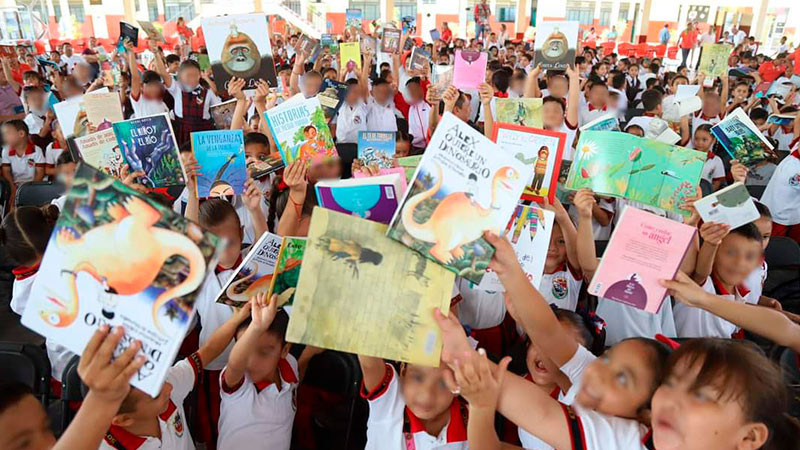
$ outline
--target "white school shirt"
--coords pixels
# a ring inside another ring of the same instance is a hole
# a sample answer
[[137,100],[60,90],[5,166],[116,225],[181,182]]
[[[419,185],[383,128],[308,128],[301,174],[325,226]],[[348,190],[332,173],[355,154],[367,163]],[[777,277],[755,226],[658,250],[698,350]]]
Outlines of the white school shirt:
[[569,122],[565,118],[560,127],[554,131],[559,131],[566,134],[566,138],[564,150],[562,154],[562,159],[572,161],[574,157],[574,147],[576,143],[575,139],[578,128],[577,126],[567,123]]
[[762,258],[761,264],[746,278],[743,284],[749,289],[749,293],[745,297],[745,302],[752,304],[758,304],[760,298],[763,292],[763,287],[767,277],[768,271],[768,266],[765,260]]
[[[182,103],[183,99],[183,90],[179,81],[174,80],[167,89],[174,99],[174,106],[173,111],[176,118],[183,118],[183,107]],[[220,98],[210,89],[206,89],[206,96],[203,111],[203,119],[207,120],[211,119],[209,108],[221,102]]]
[[654,338],[656,334],[662,334],[668,337],[676,337],[675,319],[670,297],[667,295],[657,313],[653,314],[619,302],[599,297],[596,312],[606,323],[606,346],[612,346],[627,338],[638,337]]
[[692,133],[701,125],[705,124],[709,124],[713,126],[719,123],[722,119],[722,114],[712,117],[708,117],[704,115],[702,109],[692,114]]
[[579,111],[579,121],[578,126],[580,127],[602,116],[610,113],[614,113],[614,110],[613,110],[607,106],[601,108],[597,108],[587,102],[587,103],[581,105]]
[[725,171],[723,161],[718,155],[714,155],[714,157],[705,161],[701,175],[702,179],[707,181],[710,183],[718,179],[724,179],[726,175],[725,176]]
[[397,117],[395,114],[393,106],[391,102],[384,106],[379,104],[370,96],[366,105],[366,131],[388,131],[393,132],[397,131]]
[[43,116],[40,116],[32,112],[28,112],[24,119],[24,121],[28,127],[30,135],[38,134],[41,130],[44,125],[45,120]]
[[29,298],[32,286],[38,272],[38,265],[35,267],[15,267],[12,271],[15,278],[12,287],[12,296],[10,302],[10,306],[13,312],[21,316],[23,315],[26,306]]
[[[651,433],[649,429],[637,421],[603,414],[581,407],[578,403],[571,406],[574,414],[577,418],[579,434],[573,436],[573,442],[580,440],[584,444],[580,447],[575,446],[572,448],[582,448],[586,450],[646,450],[650,448],[644,443],[650,439]],[[565,419],[571,424],[568,413],[565,406]]]
[[800,153],[795,149],[791,154],[783,159],[776,168],[760,200],[768,207],[772,215],[773,222],[786,226],[800,224]]
[[[386,364],[386,371],[382,383],[371,392],[366,392],[362,383],[362,396],[369,401],[369,415],[367,423],[367,442],[365,450],[405,450],[409,449],[422,450],[468,450],[466,428],[462,418],[460,401],[456,396],[450,409],[451,413],[449,422],[441,431],[438,436],[432,436],[426,432],[421,421],[408,410],[402,396],[397,373],[392,365]],[[403,429],[406,416],[409,423],[409,442],[406,442],[406,437]]]
[[74,53],[70,56],[61,55],[62,62],[66,65],[67,73],[71,74],[74,70],[75,66],[85,61],[83,57],[80,55]]
[[293,355],[287,355],[286,359],[281,359],[278,364],[281,387],[280,391],[274,383],[255,383],[246,372],[238,386],[227,387],[224,381],[225,371],[220,374],[221,397],[218,446],[220,450],[253,448],[258,442],[272,450],[289,450],[291,442],[293,424],[296,410],[295,395],[299,377],[298,364]]
[[786,132],[782,126],[779,126],[771,136],[777,143],[776,150],[789,150],[791,145],[794,140],[794,134],[793,130],[788,132]]
[[[700,338],[707,337],[730,338],[737,329],[736,325],[711,313],[700,308],[691,307],[681,303],[675,305],[674,315],[679,338]],[[726,291],[709,276],[702,287],[706,291],[732,301],[745,304],[745,298],[750,292],[743,286],[736,287],[732,295]]]
[[55,167],[57,161],[60,155],[63,153],[64,149],[59,147],[54,147],[57,141],[53,141],[46,147],[45,154],[45,167]]
[[[613,226],[613,222],[610,221],[608,225],[604,226],[600,225],[594,217],[592,217],[592,225],[593,235],[595,240],[609,240]],[[612,214],[612,219],[616,213],[615,208],[617,203],[613,200],[607,200],[601,199],[597,202],[600,208]],[[569,216],[576,228],[577,228],[579,219],[578,214],[579,214],[577,208],[571,208],[567,211]]]
[[[524,428],[518,427],[518,436],[522,445],[525,450],[553,450],[553,447],[548,444],[537,437],[527,432]],[[555,391],[550,393],[550,396],[565,405],[570,405],[574,403],[574,395],[570,395],[562,391],[557,387]],[[527,380],[533,382],[529,374],[524,378]],[[570,390],[570,394],[575,391]]]
[[172,390],[166,410],[159,415],[158,419],[161,435],[161,439],[151,436],[143,437],[137,436],[120,427],[112,425],[100,445],[99,450],[118,450],[122,448],[126,450],[138,449],[143,450],[158,449],[181,450],[194,450],[195,446],[186,421],[186,417],[183,406],[184,400],[193,389],[203,365],[196,353],[174,364],[169,370],[165,381],[172,385]]
[[413,137],[412,146],[419,148],[424,148],[427,144],[427,139],[429,128],[429,118],[431,106],[423,100],[415,104],[409,104],[408,122],[409,124],[409,132]]
[[538,290],[548,304],[555,304],[560,308],[575,311],[577,306],[580,291],[583,281],[582,276],[580,277],[574,274],[572,269],[567,266],[569,265],[565,263],[552,274],[543,273]]
[[18,185],[24,182],[33,181],[34,179],[37,167],[44,167],[45,163],[44,154],[40,148],[29,142],[24,154],[20,155],[8,146],[4,146],[2,150],[2,156],[0,164],[10,167],[12,176],[14,183]]
[[[216,330],[232,317],[234,312],[233,307],[216,302],[216,298],[229,278],[233,276],[239,262],[230,269],[217,273],[216,269],[209,271],[200,289],[197,299],[197,312],[201,326],[199,342],[201,348]],[[233,340],[218,357],[204,365],[205,370],[222,370],[225,366],[234,344]]]
[[498,326],[505,320],[506,310],[505,303],[503,299],[503,292],[479,290],[476,285],[465,279],[459,277],[456,282],[456,286],[462,300],[456,306],[460,323],[464,324],[474,329],[479,330],[491,328]]
[[141,93],[137,99],[133,95],[129,95],[133,112],[132,118],[138,118],[170,112],[170,111],[166,104],[161,99],[155,100],[145,98]]
[[337,143],[343,143],[358,144],[358,132],[367,130],[367,108],[363,101],[359,100],[354,106],[347,103],[343,103],[333,121],[336,125],[336,133]]

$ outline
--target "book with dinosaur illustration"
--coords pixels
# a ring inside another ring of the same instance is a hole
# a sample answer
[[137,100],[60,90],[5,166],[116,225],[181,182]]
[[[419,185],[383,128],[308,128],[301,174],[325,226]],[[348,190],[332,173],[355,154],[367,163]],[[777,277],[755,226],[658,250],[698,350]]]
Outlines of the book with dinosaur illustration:
[[268,294],[282,243],[282,237],[266,231],[250,249],[247,255],[236,269],[234,274],[222,288],[217,297],[215,302],[241,308],[252,297],[260,293]]
[[702,45],[700,60],[697,72],[705,75],[704,85],[709,86],[713,85],[714,80],[718,77],[723,77],[728,75],[728,61],[733,49],[732,45],[724,44],[707,43]]
[[394,28],[384,28],[382,35],[381,46],[381,52],[388,53],[395,53],[400,50],[401,30]]
[[534,168],[532,176],[528,179],[522,195],[523,199],[543,203],[546,197],[553,205],[566,139],[566,134],[562,132],[512,125],[504,123],[496,123],[493,128],[492,140],[504,151],[526,165]]
[[82,160],[96,169],[115,178],[121,178],[121,171],[123,163],[123,158],[113,128],[110,128],[88,135],[75,138],[75,142]]
[[211,130],[191,133],[191,148],[201,169],[197,177],[196,194],[198,198],[218,197],[241,194],[244,190],[245,182],[247,178],[247,171],[244,150],[244,136],[242,130]]
[[680,208],[687,197],[694,197],[707,156],[706,152],[702,152],[668,144],[652,139],[642,138],[626,133],[602,131],[582,131],[579,139],[565,187],[570,190],[577,190],[586,187],[601,195],[620,197],[684,215],[689,212]]
[[105,324],[124,327],[125,336],[115,351],[117,355],[137,339],[143,344],[140,354],[148,360],[131,380],[131,384],[152,396],[157,396],[193,318],[197,293],[209,271],[213,271],[219,251],[225,246],[224,241],[158,202],[86,164],[80,164],[60,215],[51,235],[22,318],[23,325],[79,355],[98,327]]
[[624,208],[606,249],[588,288],[589,294],[615,301],[652,313],[657,313],[667,293],[667,289],[660,285],[659,280],[674,278],[696,233],[697,228],[629,206]]
[[124,120],[122,108],[119,95],[116,91],[89,95],[83,95],[82,100],[83,106],[89,125],[98,131],[111,128],[113,123]]
[[481,84],[485,82],[485,75],[488,62],[488,54],[484,52],[465,50],[456,50],[453,75],[453,86],[461,90],[470,89],[475,90],[479,88]]
[[320,102],[316,96],[305,100],[300,93],[285,102],[265,112],[266,118],[272,135],[284,162],[287,166],[298,159],[305,161],[309,165],[323,162],[338,156],[329,127]]
[[[503,232],[503,236],[509,241],[514,249],[521,267],[532,285],[538,289],[544,272],[544,266],[550,242],[550,237],[554,226],[555,212],[531,205],[518,204]],[[482,290],[504,292],[505,288],[494,271],[487,273],[476,288]]]
[[496,122],[511,124],[527,127],[543,128],[542,115],[542,98],[496,98]]
[[712,133],[733,159],[737,160],[746,166],[751,166],[767,158],[774,148],[771,142],[765,138],[742,108],[738,108],[726,116],[723,120],[711,128]]
[[339,45],[340,67],[344,67],[348,72],[352,71],[356,68],[361,69],[362,65],[360,44],[357,42],[343,42]]
[[220,130],[230,130],[236,105],[237,101],[236,99],[231,99],[231,100],[214,105],[209,107],[209,112],[216,128]]
[[293,304],[301,267],[306,249],[307,239],[303,237],[283,237],[272,279],[270,283],[268,297],[275,295],[279,295],[279,301],[278,306],[284,307],[289,313]]
[[744,184],[737,182],[725,188],[710,194],[699,200],[695,201],[694,206],[702,219],[706,222],[710,222],[723,223],[728,225],[733,229],[759,219],[760,215],[750,194]]
[[327,79],[323,79],[322,86],[317,97],[323,109],[325,116],[329,121],[337,114],[339,109],[343,103],[348,90],[348,84],[325,78]]
[[580,23],[577,21],[567,21],[563,22],[549,21],[544,21],[537,24],[536,34],[537,38],[534,42],[534,66],[541,64],[541,68],[545,70],[564,70],[568,67],[574,67],[576,54],[576,50],[578,45],[578,32]]
[[523,163],[451,113],[445,113],[435,131],[410,184],[391,222],[387,235],[420,253],[473,283],[479,284],[495,249],[484,240],[483,233],[488,230],[498,234],[503,230],[520,199],[525,186],[532,177],[534,167]]
[[426,67],[430,66],[431,58],[431,54],[422,48],[420,47],[415,47],[412,51],[410,58],[409,69],[413,71],[424,71]]
[[433,317],[433,309],[438,308],[445,312],[449,310],[454,275],[421,255],[386,237],[386,225],[316,207],[312,215],[307,244],[286,337],[287,341],[356,354],[437,367],[440,361],[441,335]]
[[388,224],[397,209],[398,201],[402,193],[401,187],[402,183],[400,174],[395,173],[386,175],[362,178],[354,178],[342,180],[321,180],[314,184],[319,206],[336,211],[381,223]]
[[388,168],[392,167],[392,161],[395,154],[396,144],[396,132],[368,131],[358,131],[358,157],[363,165],[370,165],[374,164],[381,168]]
[[124,161],[129,167],[131,172],[142,171],[145,175],[138,179],[139,184],[149,187],[159,187],[172,186],[184,184],[185,174],[169,116],[167,113],[132,119],[125,121],[114,123],[112,127],[116,136]]

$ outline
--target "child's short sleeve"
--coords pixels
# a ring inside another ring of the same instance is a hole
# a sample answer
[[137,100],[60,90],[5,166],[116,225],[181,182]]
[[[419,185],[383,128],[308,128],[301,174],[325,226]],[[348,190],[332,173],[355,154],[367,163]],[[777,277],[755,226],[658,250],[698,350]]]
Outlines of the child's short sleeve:
[[170,383],[173,387],[171,398],[175,401],[182,402],[185,398],[193,389],[199,378],[199,374],[203,368],[203,364],[198,354],[195,352],[177,363],[170,368],[167,374],[166,381]]
[[35,163],[37,167],[46,165],[45,164],[45,158],[44,153],[41,148],[37,147],[36,146],[34,153],[34,163]]
[[582,373],[587,366],[597,358],[582,345],[578,345],[576,352],[571,359],[561,366],[560,369],[569,379],[574,384],[578,382],[582,377]]
[[5,165],[9,165],[12,163],[11,162],[8,149],[4,147],[2,150],[2,155],[0,158],[0,164]]
[[389,420],[398,417],[402,418],[403,410],[405,405],[401,397],[398,375],[392,365],[386,363],[384,377],[381,383],[371,391],[367,392],[362,380],[361,393],[362,398],[368,400],[370,409],[369,421]]
[[568,407],[564,406],[565,419],[567,422],[575,449],[593,450],[597,449],[610,450],[644,450],[643,438],[647,435],[645,427],[634,420],[604,415],[581,407],[577,405]]

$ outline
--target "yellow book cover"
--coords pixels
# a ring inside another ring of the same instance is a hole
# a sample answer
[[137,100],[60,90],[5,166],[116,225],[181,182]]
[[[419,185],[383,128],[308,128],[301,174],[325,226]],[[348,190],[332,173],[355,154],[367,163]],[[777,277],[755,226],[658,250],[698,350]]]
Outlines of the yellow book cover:
[[346,43],[341,43],[339,47],[340,53],[340,67],[346,67],[346,71],[351,71],[355,68],[361,69],[362,66],[360,44],[357,42],[348,42]]
[[448,312],[454,277],[453,273],[403,245],[385,236],[387,225],[317,207],[313,213],[287,334],[287,341],[329,349],[429,366],[439,366],[441,347],[441,336],[433,318],[434,307]]

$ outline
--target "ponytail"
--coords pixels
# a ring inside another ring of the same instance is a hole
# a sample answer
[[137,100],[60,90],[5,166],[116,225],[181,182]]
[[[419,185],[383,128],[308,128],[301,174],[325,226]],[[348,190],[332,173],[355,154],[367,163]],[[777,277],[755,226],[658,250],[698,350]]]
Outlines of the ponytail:
[[16,265],[28,266],[33,265],[39,261],[43,255],[59,215],[59,209],[54,205],[47,205],[42,207],[22,206],[17,208],[7,215],[0,226],[0,242],[5,252]]

